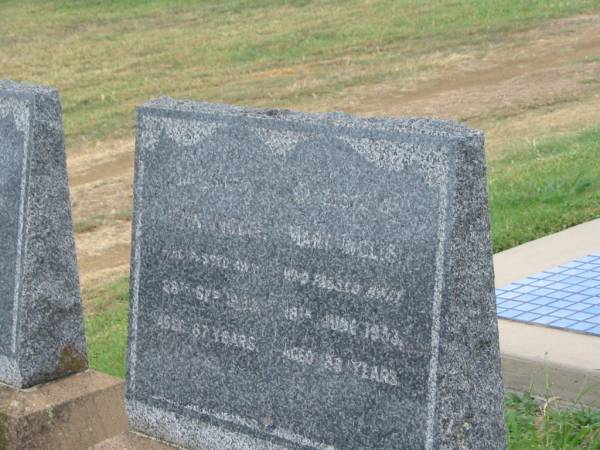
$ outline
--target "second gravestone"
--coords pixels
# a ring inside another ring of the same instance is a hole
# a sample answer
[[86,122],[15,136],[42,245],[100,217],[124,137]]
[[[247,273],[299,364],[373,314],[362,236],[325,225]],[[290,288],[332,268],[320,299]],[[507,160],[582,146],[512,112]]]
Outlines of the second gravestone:
[[48,381],[87,368],[87,355],[70,209],[59,96],[57,90],[0,80],[0,223],[0,382],[20,388]]
[[132,429],[190,448],[229,449],[273,448],[362,449],[505,448],[503,404],[494,295],[483,141],[482,134],[451,123],[422,120],[358,119],[340,114],[323,115],[251,110],[159,98],[140,107],[138,119],[127,402]]

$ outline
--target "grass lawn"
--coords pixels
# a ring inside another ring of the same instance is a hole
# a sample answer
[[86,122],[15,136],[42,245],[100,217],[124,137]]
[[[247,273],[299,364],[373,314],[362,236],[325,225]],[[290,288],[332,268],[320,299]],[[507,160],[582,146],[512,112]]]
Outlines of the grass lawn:
[[[68,149],[75,149],[106,139],[133,135],[136,105],[154,96],[168,95],[258,106],[308,108],[315,107],[314,100],[352,88],[401,79],[409,88],[447,55],[460,55],[460,49],[478,47],[491,48],[496,40],[545,20],[585,12],[600,7],[600,0],[469,0],[424,2],[415,0],[266,0],[144,1],[122,0],[107,2],[85,1],[1,1],[0,9],[0,76],[54,85],[61,90]],[[599,216],[598,196],[600,173],[594,153],[600,152],[597,132],[576,133],[576,141],[562,140],[521,146],[509,157],[496,161],[490,166],[494,245],[495,252]],[[104,216],[94,213],[90,217],[77,218],[76,231],[85,232],[104,224]],[[505,151],[487,147],[491,155]]]
[[489,161],[490,208],[491,207],[494,250],[497,252],[592,219],[600,217],[600,128],[571,133],[558,139],[548,139],[515,148],[503,159]]
[[600,411],[587,409],[560,409],[553,407],[551,401],[540,406],[528,395],[508,394],[506,401],[506,421],[508,432],[510,449],[519,450],[525,449],[529,450],[548,449],[564,450],[569,449],[600,449]]
[[[324,97],[350,87],[366,85],[399,78],[409,85],[445,55],[466,47],[481,46],[489,48],[503,35],[524,29],[543,20],[571,15],[600,6],[600,0],[445,0],[259,0],[149,1],[115,0],[109,2],[77,0],[48,1],[2,0],[0,9],[0,76],[57,86],[62,94],[65,130],[70,149],[107,138],[133,135],[135,106],[152,97],[167,95],[257,106],[302,108],[314,97]],[[423,61],[422,55],[434,55]]]
[[127,338],[129,295],[129,279],[122,279],[91,290],[83,290],[83,295],[87,309],[85,314],[86,324],[86,331],[90,364],[95,369],[121,378],[125,378],[125,353]]
[[[521,30],[548,19],[568,16],[600,7],[600,0],[468,0],[423,2],[415,0],[263,0],[145,1],[119,0],[104,2],[86,0],[66,1],[3,0],[0,4],[0,76],[54,85],[61,89],[66,133],[71,148],[107,138],[133,135],[135,106],[150,97],[165,94],[264,106],[293,106],[301,109],[306,99],[347,88],[391,79],[411,79],[428,70],[418,57],[425,54],[442,54],[464,47],[493,42],[501,36]],[[600,171],[598,162],[600,131],[576,132],[560,140],[549,140],[518,147],[506,157],[490,163],[490,183],[494,244],[497,251],[599,216]],[[96,227],[101,218],[92,215],[78,224],[81,232]],[[118,309],[123,303],[113,298],[111,307]]]

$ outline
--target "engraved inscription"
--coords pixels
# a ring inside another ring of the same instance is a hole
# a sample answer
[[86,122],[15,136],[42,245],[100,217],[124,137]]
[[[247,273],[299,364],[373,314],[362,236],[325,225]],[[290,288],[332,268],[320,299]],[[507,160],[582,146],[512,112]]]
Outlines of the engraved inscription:
[[346,317],[331,313],[325,313],[322,317],[318,317],[317,313],[303,306],[288,306],[283,309],[283,317],[287,320],[294,322],[301,322],[310,324],[317,329],[317,328],[329,330],[341,334],[360,338],[375,343],[380,343],[388,345],[404,350],[403,334],[399,330],[382,323],[375,323],[354,318]]
[[321,354],[302,347],[292,347],[290,348],[285,348],[282,353],[283,357],[290,360],[303,365],[327,370],[331,372],[340,373],[346,372],[356,378],[377,383],[382,383],[394,386],[399,386],[397,370],[392,369],[385,365],[373,365],[363,361],[355,360],[345,360],[330,353]]
[[243,295],[239,295],[230,291],[215,289],[206,287],[200,284],[195,284],[180,280],[163,280],[162,285],[163,293],[177,302],[177,295],[182,294],[188,294],[202,303],[218,303],[226,305],[236,310],[245,311],[252,311],[254,312],[258,310],[258,304],[257,300],[251,297]]
[[[398,262],[401,254],[398,244],[382,243],[366,239],[357,239],[342,235],[319,231],[313,231],[294,225],[289,225],[283,234],[295,245],[301,248],[329,251],[338,251],[349,256],[368,259],[376,261]],[[179,216],[182,224],[207,233],[216,233],[228,236],[247,237],[263,240],[267,239],[264,226],[254,223],[233,218],[216,222],[210,222],[203,220],[197,215],[189,215],[175,210],[171,214]]]
[[180,248],[170,248],[163,251],[163,257],[176,260],[185,260],[194,263],[198,263],[207,266],[223,269],[231,269],[239,272],[248,273],[258,273],[260,269],[259,265],[246,261],[237,259],[233,259],[223,255],[217,255],[203,252]]
[[[285,281],[303,286],[308,285],[328,291],[350,294],[357,296],[363,295],[367,301],[374,300],[392,303],[398,303],[405,297],[405,293],[401,290],[393,288],[378,286],[364,286],[354,280],[347,280],[322,273],[313,273],[295,268],[284,267],[272,275],[282,277]],[[229,269],[244,273],[265,274],[266,269],[258,264],[242,260],[229,258],[223,255],[218,255],[177,248],[171,248],[162,252],[163,256],[167,258],[199,263],[203,265],[227,270]],[[184,289],[191,290],[189,285]]]
[[[432,308],[440,194],[430,174],[415,173],[415,169],[440,164],[429,148],[422,150],[430,161],[422,167],[416,145],[400,146],[370,130],[365,141],[361,129],[342,128],[334,133],[323,133],[317,124],[309,132],[297,131],[295,124],[282,121],[271,129],[269,115],[243,115],[243,127],[228,118],[215,127],[207,126],[209,113],[199,121],[205,135],[193,137],[193,120],[179,133],[162,131],[185,121],[186,113],[162,122],[158,111],[156,119],[141,120],[147,132],[141,136],[145,174],[138,182],[143,189],[143,206],[140,213],[139,313],[142,317],[139,342],[155,342],[142,348],[143,359],[132,360],[141,393],[130,394],[171,404],[185,414],[202,411],[225,427],[258,423],[257,436],[293,442],[288,436],[302,436],[314,448],[391,448],[388,442],[426,427],[427,375],[432,350]],[[405,421],[385,421],[386,414],[409,406],[415,412]],[[169,366],[172,382],[152,366],[159,361]],[[364,423],[372,432],[358,435],[353,432],[356,423]],[[332,421],[347,433],[334,433],[323,425]],[[185,383],[189,373],[197,373],[198,383]],[[370,407],[368,417],[356,404]],[[290,430],[285,436],[275,434],[275,430]],[[205,416],[191,415],[196,420],[207,420]]]
[[188,334],[199,340],[204,342],[232,347],[250,352],[257,352],[256,341],[255,337],[243,333],[239,330],[222,328],[217,326],[195,322],[189,323],[185,319],[166,314],[160,314],[156,321],[157,327],[161,330],[175,333]]

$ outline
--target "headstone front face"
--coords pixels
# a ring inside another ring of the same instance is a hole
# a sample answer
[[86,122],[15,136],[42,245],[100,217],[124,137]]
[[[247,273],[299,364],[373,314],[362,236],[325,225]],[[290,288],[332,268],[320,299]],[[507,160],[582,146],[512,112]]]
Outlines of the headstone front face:
[[44,382],[87,368],[87,355],[77,269],[75,257],[59,97],[56,90],[0,80],[0,230],[0,382],[21,388]]
[[138,114],[127,404],[132,429],[190,448],[229,449],[281,448],[362,449],[505,448],[503,409],[482,134],[450,123],[425,120],[359,119],[340,114],[324,115],[252,110],[160,98],[141,107]]

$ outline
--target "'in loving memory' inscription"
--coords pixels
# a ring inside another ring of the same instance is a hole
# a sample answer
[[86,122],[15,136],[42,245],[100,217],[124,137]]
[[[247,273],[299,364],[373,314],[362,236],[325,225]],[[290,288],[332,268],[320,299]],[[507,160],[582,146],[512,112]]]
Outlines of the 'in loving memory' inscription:
[[322,448],[396,448],[402,443],[419,446],[431,430],[433,401],[431,377],[435,377],[437,344],[435,317],[439,312],[439,275],[443,257],[442,236],[446,201],[444,180],[431,181],[432,173],[415,171],[410,159],[416,152],[428,152],[431,165],[442,165],[443,153],[413,142],[405,148],[375,131],[340,127],[333,133],[315,123],[298,131],[291,122],[248,116],[243,127],[224,116],[218,121],[159,111],[140,111],[137,174],[128,397],[162,410],[169,410],[215,425],[289,446]]

